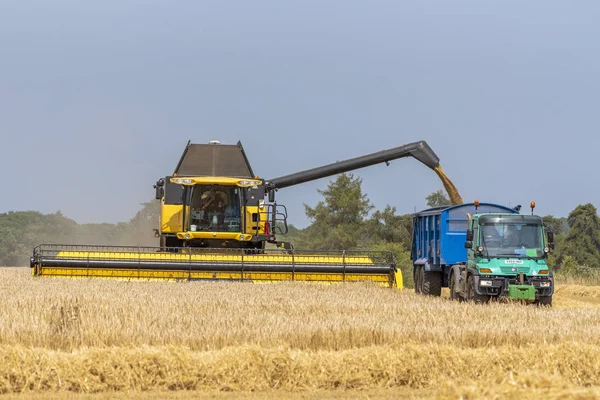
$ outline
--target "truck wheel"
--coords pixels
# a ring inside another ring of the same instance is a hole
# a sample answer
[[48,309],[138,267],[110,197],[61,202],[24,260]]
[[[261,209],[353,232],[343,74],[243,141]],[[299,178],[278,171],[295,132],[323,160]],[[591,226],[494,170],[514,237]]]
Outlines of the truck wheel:
[[544,297],[540,297],[533,303],[539,306],[543,306],[552,307],[552,296],[542,296]]
[[450,280],[449,284],[450,294],[450,299],[453,301],[457,300],[462,302],[463,298],[456,291],[456,287],[454,287],[458,284],[456,281],[454,271],[450,271]]
[[415,288],[415,293],[420,294],[418,293],[422,293],[423,287],[423,267],[421,266],[414,266],[413,271],[414,284]]
[[480,295],[476,293],[475,288],[473,275],[469,275],[467,282],[467,299],[468,301],[472,301],[476,303],[486,303],[489,301],[490,297],[486,295]]
[[423,288],[422,293],[427,295],[436,296],[441,296],[441,272],[437,271],[425,271],[423,275]]

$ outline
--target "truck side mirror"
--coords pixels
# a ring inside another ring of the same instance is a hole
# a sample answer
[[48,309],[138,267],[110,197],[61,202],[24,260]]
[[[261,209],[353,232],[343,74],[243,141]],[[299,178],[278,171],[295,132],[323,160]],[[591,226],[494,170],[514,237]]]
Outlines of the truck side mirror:
[[474,236],[474,234],[473,230],[467,230],[466,239],[468,241],[472,241]]
[[470,249],[474,246],[473,245],[472,241],[466,241],[464,245],[465,248]]
[[555,245],[554,244],[554,235],[553,231],[548,231],[548,248],[554,250]]
[[275,202],[275,191],[273,190],[269,190],[268,193],[268,201],[271,203]]

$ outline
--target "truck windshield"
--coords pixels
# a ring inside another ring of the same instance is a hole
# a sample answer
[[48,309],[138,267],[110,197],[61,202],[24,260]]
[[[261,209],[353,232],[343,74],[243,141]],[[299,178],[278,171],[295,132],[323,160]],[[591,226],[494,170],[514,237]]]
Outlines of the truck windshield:
[[488,257],[530,257],[536,258],[544,256],[542,236],[542,228],[541,224],[528,224],[505,222],[498,223],[481,224],[481,243],[486,249]]

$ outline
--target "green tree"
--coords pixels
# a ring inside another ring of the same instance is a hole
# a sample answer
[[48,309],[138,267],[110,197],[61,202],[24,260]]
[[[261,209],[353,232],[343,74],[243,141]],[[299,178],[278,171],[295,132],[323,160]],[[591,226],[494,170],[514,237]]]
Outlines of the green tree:
[[69,238],[75,237],[77,233],[77,224],[73,221],[63,216],[60,212],[45,215],[34,211],[29,211],[25,212],[11,212],[0,214],[0,265],[14,266],[27,264],[30,256],[34,247],[40,244],[53,244],[68,243]]
[[277,224],[277,229],[275,233],[277,234],[279,239],[290,242],[295,244],[297,239],[299,238],[302,233],[302,230],[297,228],[294,224],[288,224],[288,232],[285,234],[280,233],[285,232],[285,228],[283,223],[279,222]]
[[366,223],[366,231],[372,243],[400,243],[406,250],[410,250],[412,230],[412,217],[410,214],[402,215],[396,215],[396,208],[389,205],[387,205],[383,211],[376,210],[371,217]]
[[548,230],[552,230],[555,235],[566,234],[568,231],[568,223],[567,218],[558,218],[551,215],[547,215],[542,218],[544,225]]
[[428,207],[448,206],[452,204],[450,200],[443,191],[441,189],[437,191],[432,193],[426,197],[426,199]]
[[381,243],[375,244],[369,249],[375,251],[391,251],[394,256],[397,268],[402,272],[403,281],[405,287],[410,288],[414,287],[413,271],[412,262],[410,259],[410,251],[405,248],[401,243]]
[[53,214],[42,214],[36,211],[0,213],[0,265],[12,266],[27,265],[34,247],[43,244],[106,245],[142,245],[157,246],[157,239],[153,237],[152,228],[158,227],[159,215],[159,202],[143,203],[142,208],[130,221],[116,224],[79,224],[63,215],[60,211]]
[[578,265],[596,268],[600,267],[600,219],[598,218],[597,209],[590,203],[577,206],[569,215],[567,219],[569,230],[561,244],[560,252],[556,262],[558,267],[560,267],[566,256],[570,256]]
[[363,237],[364,221],[373,207],[366,195],[362,193],[361,178],[356,178],[351,174],[340,174],[335,181],[329,183],[326,189],[318,191],[325,198],[313,208],[305,204],[306,214],[312,222],[310,226],[301,232],[298,242],[298,248],[305,248],[319,250],[342,249],[353,249],[359,246]]
[[[567,218],[558,218],[551,215],[543,216],[543,223],[546,230],[554,232],[554,238],[556,249],[558,250],[562,249],[565,238],[568,231],[568,227]],[[549,255],[547,262],[549,266],[553,269],[557,268],[557,259],[559,255],[557,250]],[[565,265],[565,260],[562,260],[561,272],[564,272]],[[570,261],[574,262],[574,261],[569,256]]]

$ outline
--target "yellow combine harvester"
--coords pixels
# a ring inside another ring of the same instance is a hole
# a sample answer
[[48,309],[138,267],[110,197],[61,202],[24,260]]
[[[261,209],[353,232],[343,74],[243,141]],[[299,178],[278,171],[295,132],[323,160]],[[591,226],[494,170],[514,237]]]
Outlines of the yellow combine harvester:
[[[289,243],[278,241],[277,234],[287,234],[287,209],[274,201],[276,191],[291,186],[396,159],[411,156],[433,169],[439,165],[439,159],[425,142],[421,141],[273,179],[261,179],[254,174],[241,144],[224,146],[215,141],[208,144],[194,144],[188,143],[173,174],[158,180],[155,186],[157,199],[161,202],[160,228],[155,230],[155,235],[159,240],[159,247],[131,247],[56,245],[42,245],[35,248],[31,260],[32,273],[37,276],[90,277],[135,279],[287,281],[349,282],[368,281],[392,287],[402,287],[402,278],[396,267],[392,252],[346,251],[332,251],[324,252],[297,250]],[[266,242],[277,246],[271,249],[265,248]]]

